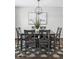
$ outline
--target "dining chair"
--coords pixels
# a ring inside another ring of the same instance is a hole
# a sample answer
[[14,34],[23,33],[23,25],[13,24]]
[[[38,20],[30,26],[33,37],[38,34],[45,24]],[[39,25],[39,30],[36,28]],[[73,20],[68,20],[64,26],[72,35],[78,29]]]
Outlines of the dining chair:
[[[25,48],[25,52],[30,51],[28,50],[32,50],[31,49],[36,47],[35,39],[33,38],[32,37],[33,34],[21,34],[21,51],[23,51],[23,48]],[[24,45],[25,47],[23,47],[23,43]],[[25,41],[25,43],[22,42]]]
[[17,38],[19,39],[20,38],[21,28],[19,26],[17,29],[16,27]]
[[39,49],[41,53],[41,50],[42,48],[48,51],[49,53],[50,51],[50,30],[40,30],[40,34],[39,43]]
[[57,30],[55,37],[55,41],[56,39],[55,44],[55,45],[59,47],[60,50],[60,39],[62,28],[58,27]]
[[20,43],[19,44],[21,36],[21,28],[19,27],[17,27],[16,30],[17,37],[15,41],[17,44],[18,47]]
[[21,34],[21,51],[24,51],[22,50],[26,48],[25,43],[24,43],[27,38],[28,40],[28,35],[26,34]]
[[24,30],[24,34],[28,34],[30,36],[27,38],[33,39],[31,38],[35,38],[34,37],[35,30]]

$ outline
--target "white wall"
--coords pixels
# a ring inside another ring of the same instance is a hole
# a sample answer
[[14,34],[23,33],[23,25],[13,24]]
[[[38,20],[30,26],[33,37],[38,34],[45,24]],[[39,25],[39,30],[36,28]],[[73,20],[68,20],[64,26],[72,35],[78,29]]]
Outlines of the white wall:
[[[43,7],[43,11],[45,12],[49,12],[48,13],[47,26],[46,24],[47,29],[50,29],[54,31],[55,33],[57,29],[57,27],[63,27],[63,8],[61,7]],[[21,27],[23,33],[24,28],[25,29],[31,29],[31,25],[28,24],[28,12],[30,12],[34,11],[34,8],[28,7],[16,7],[15,10],[15,20],[16,26],[14,27]],[[62,33],[62,35],[63,35],[63,34]]]

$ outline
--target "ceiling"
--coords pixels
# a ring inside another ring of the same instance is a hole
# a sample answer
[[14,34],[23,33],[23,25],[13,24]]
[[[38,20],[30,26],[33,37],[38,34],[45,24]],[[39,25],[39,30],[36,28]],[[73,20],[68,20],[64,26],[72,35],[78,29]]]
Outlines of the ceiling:
[[[63,7],[63,0],[40,0],[40,6],[45,7]],[[37,6],[38,3],[37,0],[15,0],[15,6],[18,7],[33,7]]]

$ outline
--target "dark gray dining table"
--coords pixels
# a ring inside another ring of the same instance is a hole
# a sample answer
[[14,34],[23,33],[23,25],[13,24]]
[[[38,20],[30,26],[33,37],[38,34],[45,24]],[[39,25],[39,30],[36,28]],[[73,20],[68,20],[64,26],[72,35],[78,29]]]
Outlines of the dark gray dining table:
[[[55,32],[51,31],[50,31],[49,35],[50,35],[51,38],[52,36],[55,37]],[[39,33],[34,33],[34,35],[38,36],[38,40],[39,39],[39,35],[42,35]],[[22,46],[23,42],[21,38],[20,40],[21,44],[21,50],[22,52],[22,48],[23,44]],[[55,39],[53,37],[54,43],[54,50],[55,48]],[[26,35],[23,33],[21,33],[21,35]],[[51,43],[51,40],[50,41]],[[50,45],[51,45],[51,44],[50,43]]]

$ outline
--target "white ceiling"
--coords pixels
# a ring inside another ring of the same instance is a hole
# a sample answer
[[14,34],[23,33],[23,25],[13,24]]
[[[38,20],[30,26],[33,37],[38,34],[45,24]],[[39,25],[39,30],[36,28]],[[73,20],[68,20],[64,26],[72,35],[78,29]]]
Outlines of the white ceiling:
[[[63,7],[63,0],[40,0],[40,6],[45,7]],[[37,6],[37,2],[38,4],[37,0],[15,0],[15,6],[18,7],[33,7]]]

